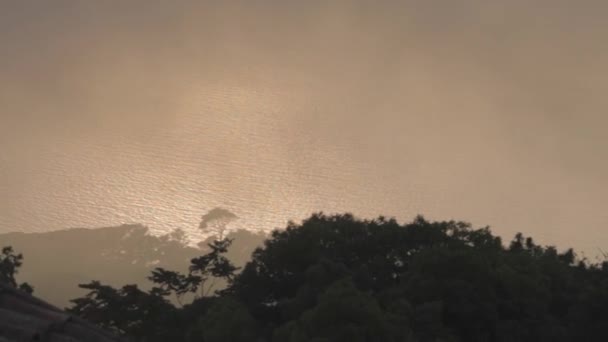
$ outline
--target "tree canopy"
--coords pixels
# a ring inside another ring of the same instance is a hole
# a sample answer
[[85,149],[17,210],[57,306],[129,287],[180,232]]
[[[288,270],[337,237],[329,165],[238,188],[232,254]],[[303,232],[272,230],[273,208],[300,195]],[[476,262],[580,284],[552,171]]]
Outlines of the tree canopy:
[[234,220],[239,219],[237,215],[226,209],[220,207],[216,207],[208,211],[206,214],[202,215],[200,224],[198,228],[204,232],[208,232],[216,236],[219,240],[223,239],[227,228],[227,225]]
[[[506,244],[486,227],[476,229],[467,223],[452,221],[431,222],[419,217],[406,225],[383,217],[364,221],[349,215],[325,215],[320,212],[299,224],[290,223],[285,230],[275,230],[240,271],[224,257],[232,240],[219,240],[212,244],[208,253],[192,259],[189,274],[157,269],[149,277],[156,285],[147,292],[129,284],[118,289],[96,282],[80,285],[90,291],[84,298],[75,299],[71,311],[120,333],[134,341],[265,341],[269,342],[340,341],[424,342],[455,341],[607,341],[608,333],[604,323],[608,320],[608,263],[594,264],[579,258],[572,250],[558,251],[555,247],[538,245],[533,239],[520,234]],[[172,303],[166,298],[186,292],[197,293],[195,299],[181,305]],[[201,291],[202,287],[208,288],[214,278],[224,278],[228,285],[221,290]]]

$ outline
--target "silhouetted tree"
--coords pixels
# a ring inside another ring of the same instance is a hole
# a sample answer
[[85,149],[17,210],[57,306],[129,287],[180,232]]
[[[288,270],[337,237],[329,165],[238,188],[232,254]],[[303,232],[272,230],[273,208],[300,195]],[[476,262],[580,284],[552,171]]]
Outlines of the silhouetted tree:
[[205,314],[200,316],[187,334],[187,340],[194,342],[204,341],[207,342],[255,342],[259,336],[257,332],[257,323],[243,304],[230,298],[222,298],[215,301],[210,305]]
[[16,279],[16,275],[23,263],[23,254],[16,254],[11,246],[7,246],[2,248],[2,252],[0,255],[0,282],[4,283],[28,293],[33,293],[33,287],[25,282],[19,284]]
[[[554,247],[541,247],[531,238],[519,233],[507,246],[487,228],[474,229],[467,223],[451,221],[430,222],[419,216],[410,223],[402,225],[391,219],[358,220],[350,214],[329,216],[319,213],[298,224],[290,223],[286,229],[274,231],[261,247],[255,250],[250,261],[239,274],[225,256],[232,240],[214,241],[206,255],[192,259],[188,275],[157,268],[149,278],[157,285],[147,292],[132,286],[115,289],[95,282],[81,286],[91,291],[86,297],[74,300],[74,311],[93,321],[116,330],[139,341],[243,341],[290,342],[311,341],[386,342],[493,341],[504,342],[527,341],[608,341],[608,266],[580,260],[571,249],[561,253]],[[199,290],[199,297],[177,309],[165,298],[173,293],[177,296]],[[212,279],[226,279],[228,287],[212,293]]]
[[[155,267],[148,279],[156,285],[149,291],[143,291],[136,285],[126,285],[118,289],[95,281],[85,284],[80,284],[79,287],[89,291],[84,297],[71,300],[73,306],[67,310],[106,328],[139,341],[164,341],[176,338],[175,334],[183,339],[185,330],[181,328],[178,310],[166,297],[174,294],[180,306],[182,296],[187,293],[194,293],[201,288],[201,294],[196,298],[202,303],[211,303],[202,298],[212,295],[213,281],[209,286],[205,286],[206,282],[218,278],[230,281],[234,276],[234,272],[238,269],[224,256],[232,241],[226,239],[209,244],[211,251],[205,255],[191,259],[190,273],[184,274]],[[197,317],[186,316],[183,321],[187,322]]]
[[239,218],[235,214],[226,209],[218,207],[213,209],[209,211],[201,217],[201,221],[198,228],[205,232],[211,232],[217,240],[223,240],[228,224]]
[[150,292],[143,291],[135,285],[126,285],[118,289],[102,284],[96,280],[86,284],[80,284],[79,287],[89,291],[85,297],[72,300],[73,304],[69,311],[114,332],[131,337],[158,336],[166,336],[167,324],[176,309],[162,295],[154,290]]
[[191,274],[185,275],[178,272],[166,270],[162,268],[156,268],[151,272],[151,276],[148,277],[149,280],[158,285],[159,286],[152,289],[158,294],[164,296],[169,296],[172,292],[175,296],[177,301],[180,305],[182,304],[181,299],[186,293],[195,292],[202,281],[201,277]]
[[315,306],[303,312],[294,320],[288,322],[274,331],[273,341],[282,341],[297,342],[312,341],[360,342],[371,341],[413,341],[411,332],[406,325],[401,326],[399,321],[391,320],[390,314],[382,310],[378,302],[373,296],[358,289],[350,279],[346,278],[332,283],[316,300]]

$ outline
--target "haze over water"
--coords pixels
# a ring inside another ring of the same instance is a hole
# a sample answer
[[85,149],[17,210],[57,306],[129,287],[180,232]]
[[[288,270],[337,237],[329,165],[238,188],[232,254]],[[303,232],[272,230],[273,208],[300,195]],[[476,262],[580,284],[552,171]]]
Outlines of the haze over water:
[[0,232],[57,230],[72,227],[97,227],[139,222],[160,233],[179,227],[194,233],[202,213],[216,206],[228,208],[240,217],[235,226],[254,229],[284,227],[288,219],[300,220],[315,211],[352,212],[360,217],[393,216],[404,222],[420,213],[432,219],[464,219],[478,225],[489,225],[508,240],[518,231],[535,236],[541,243],[575,247],[590,252],[608,248],[608,191],[607,79],[608,3],[601,1],[477,1],[457,2],[445,1],[315,2],[266,1],[196,2],[131,1],[127,2],[17,1],[0,5]]

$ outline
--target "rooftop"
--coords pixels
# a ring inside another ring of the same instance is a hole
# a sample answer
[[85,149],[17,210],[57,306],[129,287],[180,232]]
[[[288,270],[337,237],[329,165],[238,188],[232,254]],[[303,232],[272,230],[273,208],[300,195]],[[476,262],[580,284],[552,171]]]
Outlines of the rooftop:
[[112,334],[80,318],[65,312],[35,297],[4,284],[0,284],[0,342],[20,342],[31,341],[54,342],[105,342],[124,341]]

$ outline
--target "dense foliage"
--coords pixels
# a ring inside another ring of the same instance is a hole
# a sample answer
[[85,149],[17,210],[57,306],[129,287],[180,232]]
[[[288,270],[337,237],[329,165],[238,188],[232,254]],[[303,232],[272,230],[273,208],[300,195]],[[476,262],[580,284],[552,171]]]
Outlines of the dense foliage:
[[[299,225],[291,224],[285,230],[275,231],[263,246],[254,252],[250,262],[235,275],[236,269],[224,256],[231,240],[218,240],[210,246],[212,252],[192,260],[190,272],[184,274],[157,268],[149,278],[156,285],[149,291],[143,291],[132,285],[117,289],[94,282],[80,286],[90,291],[86,297],[75,299],[71,311],[137,341],[265,341],[269,342],[376,341],[464,341],[608,341],[608,330],[604,326],[608,319],[608,263],[593,264],[577,259],[573,251],[558,252],[555,247],[543,247],[520,234],[506,245],[487,228],[475,229],[462,222],[430,222],[420,217],[405,225],[381,217],[374,220],[360,220],[348,215],[329,216],[317,213]],[[169,297],[194,292],[194,300],[182,306],[171,304]],[[220,291],[208,289],[216,278],[225,278],[229,285]]]

